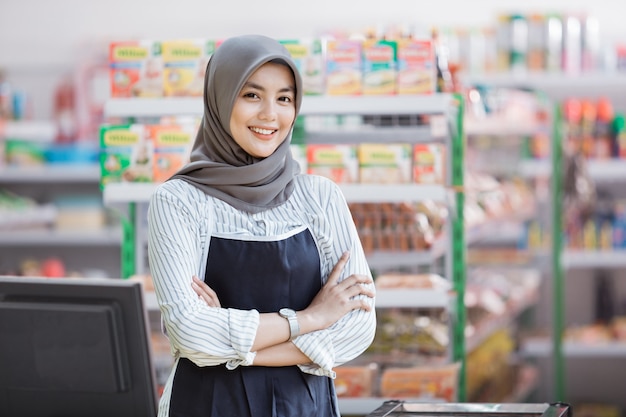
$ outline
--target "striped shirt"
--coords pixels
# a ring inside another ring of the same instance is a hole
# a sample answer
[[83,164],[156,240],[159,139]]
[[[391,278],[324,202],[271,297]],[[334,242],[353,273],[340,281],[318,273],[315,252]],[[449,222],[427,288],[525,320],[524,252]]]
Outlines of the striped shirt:
[[[297,175],[294,180],[294,190],[290,198],[280,206],[254,214],[240,211],[181,180],[172,180],[159,185],[152,197],[148,212],[148,246],[149,264],[164,325],[174,357],[186,357],[200,366],[226,365],[229,369],[253,365],[255,354],[251,350],[259,323],[259,311],[208,307],[195,293],[191,285],[191,276],[204,277],[211,236],[240,239],[279,240],[308,228],[316,242],[321,264],[322,280],[326,281],[332,269],[346,249],[352,253],[339,280],[354,274],[371,275],[355,226],[343,194],[335,183],[323,177],[308,175]],[[373,340],[376,324],[373,299],[368,299],[372,305],[371,311],[356,310],[349,313],[327,329],[304,334],[294,339],[294,344],[313,362],[299,366],[303,372],[335,378],[333,368],[360,355]]]

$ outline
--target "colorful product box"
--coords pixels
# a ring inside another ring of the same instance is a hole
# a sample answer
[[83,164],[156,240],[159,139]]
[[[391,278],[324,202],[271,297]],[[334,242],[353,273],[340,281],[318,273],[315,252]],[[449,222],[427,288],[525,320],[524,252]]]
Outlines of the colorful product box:
[[140,40],[138,41],[114,42],[109,45],[109,58],[110,92],[112,97],[116,98],[139,97],[163,97],[163,66],[160,42],[149,40]]
[[412,150],[410,144],[375,144],[366,143],[358,145],[359,174],[361,183],[388,183],[399,184],[411,182],[411,164]]
[[445,178],[445,147],[441,144],[417,144],[413,146],[413,182],[421,184],[444,184]]
[[306,95],[319,95],[324,94],[325,90],[324,75],[324,57],[321,39],[300,39],[298,40],[282,40],[280,41],[290,53],[301,75],[303,84],[303,93]]
[[326,42],[326,93],[329,95],[358,95],[362,93],[362,42],[354,40],[345,40],[333,39]]
[[100,140],[101,152],[100,157],[101,179],[101,188],[111,183],[130,182],[153,182],[153,145],[148,136],[146,127],[141,124],[129,124],[126,125],[102,126],[100,130]]
[[397,94],[430,94],[436,92],[436,77],[435,58],[433,42],[431,39],[418,39],[405,38],[397,40],[397,58],[398,62],[397,75]]
[[363,42],[362,50],[363,64],[363,94],[367,95],[396,94],[396,79],[397,73],[396,69],[397,49],[396,41],[386,40],[368,39]]
[[217,46],[216,41],[201,39],[183,39],[179,40],[164,41],[162,45],[163,63],[163,83],[165,96],[202,96],[204,89],[204,80],[206,68],[209,59],[214,52]]
[[325,176],[338,183],[354,183],[358,182],[358,163],[356,145],[340,144],[315,144],[307,146],[307,162],[308,166],[307,171],[309,174]]
[[153,144],[154,148],[153,182],[163,182],[167,180],[188,162],[190,154],[197,132],[197,127],[193,124],[187,124],[153,125],[147,126],[149,136]]

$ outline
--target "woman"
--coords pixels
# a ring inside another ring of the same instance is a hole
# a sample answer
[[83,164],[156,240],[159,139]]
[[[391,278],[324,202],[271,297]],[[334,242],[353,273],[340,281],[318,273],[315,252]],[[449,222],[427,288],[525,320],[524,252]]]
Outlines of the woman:
[[301,174],[290,153],[291,132],[302,100],[301,78],[287,50],[277,41],[263,36],[249,35],[226,39],[212,56],[206,69],[203,119],[191,155],[191,162],[154,192],[148,215],[150,267],[164,324],[176,360],[159,405],[159,416],[295,416],[339,416],[333,382],[333,367],[357,357],[369,346],[375,333],[374,288],[370,272],[347,205],[338,187],[328,179]]

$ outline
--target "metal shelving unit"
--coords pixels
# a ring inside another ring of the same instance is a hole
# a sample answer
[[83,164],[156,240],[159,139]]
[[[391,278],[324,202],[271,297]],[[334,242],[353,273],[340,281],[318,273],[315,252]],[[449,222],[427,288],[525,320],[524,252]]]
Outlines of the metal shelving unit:
[[[370,265],[417,265],[428,266],[443,257],[447,276],[451,283],[451,293],[432,291],[379,291],[378,307],[441,307],[450,309],[453,317],[453,336],[451,360],[461,362],[459,401],[463,401],[465,396],[465,335],[464,287],[465,283],[465,235],[463,218],[464,198],[463,186],[464,168],[463,99],[459,95],[435,94],[420,96],[373,96],[343,97],[307,96],[303,101],[301,116],[316,115],[429,115],[430,124],[423,126],[380,128],[347,132],[313,132],[310,139],[318,143],[325,135],[331,144],[333,139],[355,141],[396,140],[413,143],[438,141],[448,145],[447,186],[437,186],[410,184],[394,185],[346,184],[341,186],[348,202],[401,202],[433,199],[447,203],[451,208],[446,236],[435,244],[431,251],[406,253],[376,252],[369,256]],[[125,205],[129,207],[123,246],[123,269],[125,276],[144,271],[144,221],[136,216],[147,205],[155,184],[109,184],[102,190],[106,205]],[[133,117],[152,118],[165,115],[202,115],[202,101],[195,98],[162,99],[110,99],[105,106],[105,117],[110,118]],[[339,405],[344,414],[363,414],[369,412],[382,402],[384,398],[342,398]]]

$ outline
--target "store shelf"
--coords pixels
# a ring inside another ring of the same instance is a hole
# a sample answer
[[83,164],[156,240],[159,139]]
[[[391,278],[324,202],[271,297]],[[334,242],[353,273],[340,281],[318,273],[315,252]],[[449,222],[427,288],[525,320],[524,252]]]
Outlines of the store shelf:
[[38,184],[59,183],[98,183],[100,179],[100,167],[96,164],[50,164],[38,166],[26,166],[22,167],[14,166],[7,166],[0,169],[0,183],[34,183]]
[[[436,185],[406,184],[339,184],[347,200],[351,202],[396,202],[417,201],[427,199],[445,202],[448,197],[448,192],[445,187]],[[116,183],[105,186],[103,194],[104,202],[108,204],[118,203],[141,202],[148,202],[154,191],[157,186],[155,183]]]
[[305,143],[310,144],[343,143],[383,143],[387,142],[400,143],[429,143],[438,142],[440,138],[433,138],[430,126],[410,126],[405,127],[387,127],[367,128],[351,130],[325,131],[307,131],[305,134]]
[[557,89],[571,92],[573,85],[577,90],[592,89],[600,90],[611,89],[626,88],[626,74],[621,73],[599,72],[586,72],[582,73],[544,72],[538,71],[534,72],[530,72],[515,73],[511,72],[501,73],[491,73],[479,75],[462,75],[463,81],[467,83],[488,85],[492,87],[507,87],[530,88],[541,91]]
[[[566,341],[562,346],[564,356],[571,358],[583,357],[610,358],[614,357],[621,358],[626,357],[626,342],[604,343],[599,343],[595,344]],[[522,347],[522,352],[525,356],[532,357],[546,357],[552,354],[552,342],[547,338],[534,338],[523,342]]]
[[492,117],[487,117],[480,119],[466,117],[464,123],[465,132],[468,137],[483,136],[500,136],[509,138],[516,137],[520,140],[527,136],[535,134],[540,131],[545,130],[544,126],[539,124],[534,120],[523,121]]
[[[587,161],[587,166],[589,171],[589,175],[596,181],[601,183],[624,181],[626,178],[626,160],[622,159],[608,159],[604,160],[591,160]],[[522,176],[529,178],[534,177],[547,176],[551,175],[552,170],[550,161],[545,159],[537,160],[526,160],[522,162],[520,169]]]
[[11,139],[17,139],[33,141],[50,142],[55,139],[57,132],[57,126],[52,121],[42,120],[0,121],[0,137]]
[[[451,95],[437,94],[436,95],[376,96],[307,96],[303,98],[300,115],[324,114],[345,115],[417,114],[447,114],[451,105]],[[107,100],[104,107],[104,114],[108,117],[144,117],[190,115],[202,115],[203,105],[201,98],[175,98],[115,98]]]
[[625,249],[603,250],[565,250],[562,255],[562,264],[564,269],[583,268],[621,268],[626,267],[626,247]]
[[32,247],[39,246],[121,246],[122,232],[120,228],[113,227],[99,230],[63,230],[47,229],[19,230],[3,230],[0,234],[0,246],[12,246],[10,247],[23,246]]

